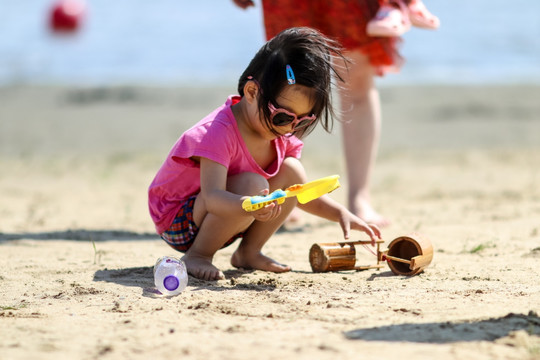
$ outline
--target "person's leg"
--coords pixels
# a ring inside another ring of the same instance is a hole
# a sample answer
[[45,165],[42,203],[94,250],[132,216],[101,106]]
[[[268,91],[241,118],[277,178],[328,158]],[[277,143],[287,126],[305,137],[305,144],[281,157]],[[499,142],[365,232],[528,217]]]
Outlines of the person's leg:
[[374,81],[375,72],[366,56],[359,51],[355,51],[347,54],[353,63],[349,65],[348,71],[341,71],[346,82],[340,92],[340,97],[343,120],[342,127],[342,133],[347,172],[348,186],[348,204],[349,210],[367,222],[382,226],[388,225],[389,221],[375,211],[371,204],[370,193],[370,179],[374,165],[377,151],[380,132],[381,116],[381,108],[379,94]]
[[[223,273],[216,267],[212,263],[214,254],[230,239],[237,234],[246,230],[254,220],[252,216],[241,216],[221,217],[207,212],[203,199],[198,197],[193,208],[193,217],[194,221],[200,228],[193,244],[182,258],[186,265],[188,272],[194,277],[206,280],[215,280],[224,278]],[[228,178],[227,190],[239,194],[258,194],[264,189],[269,187],[268,182],[262,176],[251,173],[244,173]]]
[[[292,270],[289,266],[279,263],[272,259],[262,254],[261,250],[265,244],[270,238],[279,228],[297,204],[296,198],[288,198],[282,205],[282,210],[279,216],[271,221],[265,222],[255,221],[244,234],[243,238],[237,249],[231,259],[231,264],[238,268],[245,268],[276,272],[284,272]],[[299,160],[292,158],[287,158],[284,162],[278,174],[270,180],[270,190],[283,189],[294,184],[306,183],[306,177],[304,169]]]

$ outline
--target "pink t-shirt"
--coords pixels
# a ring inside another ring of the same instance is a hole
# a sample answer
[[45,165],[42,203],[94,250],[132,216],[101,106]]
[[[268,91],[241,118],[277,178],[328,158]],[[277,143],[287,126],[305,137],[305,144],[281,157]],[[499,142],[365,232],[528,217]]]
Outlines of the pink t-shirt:
[[276,175],[286,157],[300,158],[303,144],[296,136],[284,136],[273,140],[277,156],[274,162],[267,169],[262,169],[255,161],[249,152],[239,131],[236,120],[230,107],[240,101],[240,96],[230,96],[225,103],[200,121],[182,135],[175,144],[149,187],[149,210],[156,227],[156,231],[160,234],[167,230],[171,225],[182,204],[191,196],[200,192],[200,169],[199,164],[189,159],[194,156],[203,157],[216,162],[226,167],[230,176],[245,172],[251,172],[259,174],[268,179]]

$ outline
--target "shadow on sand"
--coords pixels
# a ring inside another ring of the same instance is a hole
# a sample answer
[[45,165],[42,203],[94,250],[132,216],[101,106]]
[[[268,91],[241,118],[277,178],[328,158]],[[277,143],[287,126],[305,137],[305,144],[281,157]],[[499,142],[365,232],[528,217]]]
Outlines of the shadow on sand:
[[530,311],[528,315],[518,314],[511,313],[503,317],[477,321],[449,322],[389,325],[380,327],[356,329],[344,333],[346,339],[354,340],[396,342],[407,342],[441,344],[460,342],[485,341],[493,341],[500,338],[508,336],[513,331],[523,330],[532,335],[540,335],[540,319],[535,312]]
[[159,239],[159,235],[152,233],[140,233],[122,230],[97,230],[75,229],[69,229],[64,231],[43,232],[29,233],[0,233],[0,242],[26,239],[33,240],[65,240],[88,241],[99,241],[122,240],[132,241],[135,240],[146,240]]
[[[106,269],[95,271],[93,280],[119,284],[119,285],[131,287],[140,287],[143,291],[143,295],[152,297],[162,295],[154,288],[153,267],[148,267],[137,267],[118,269]],[[218,291],[233,290],[256,291],[273,291],[279,286],[278,281],[271,277],[254,282],[250,281],[239,281],[238,278],[240,278],[245,274],[252,272],[252,270],[240,270],[228,270],[224,272],[226,278],[225,283],[216,281],[208,281],[202,280],[189,276],[188,286],[194,287],[193,291],[203,290]]]

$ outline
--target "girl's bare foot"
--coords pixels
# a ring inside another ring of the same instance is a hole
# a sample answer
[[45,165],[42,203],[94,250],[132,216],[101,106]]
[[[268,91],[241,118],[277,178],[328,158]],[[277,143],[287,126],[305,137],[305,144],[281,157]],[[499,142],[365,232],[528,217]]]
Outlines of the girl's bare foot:
[[225,278],[223,273],[217,268],[212,264],[212,258],[186,253],[182,258],[186,265],[187,270],[189,274],[199,279],[206,280],[219,280]]
[[239,268],[260,270],[274,272],[278,273],[290,271],[291,267],[287,265],[281,264],[259,252],[255,254],[246,254],[239,249],[237,249],[234,253],[231,258],[231,263],[234,267]]

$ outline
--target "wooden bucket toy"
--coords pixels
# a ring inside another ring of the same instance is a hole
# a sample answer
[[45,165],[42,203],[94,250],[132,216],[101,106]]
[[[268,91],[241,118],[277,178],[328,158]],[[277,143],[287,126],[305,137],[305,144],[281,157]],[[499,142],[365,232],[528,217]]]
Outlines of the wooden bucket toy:
[[[380,268],[385,266],[380,264],[378,259],[377,264],[378,265],[356,266],[356,252],[355,245],[366,245],[371,244],[371,241],[348,241],[346,242],[324,243],[317,243],[312,245],[309,254],[309,258],[312,269],[315,272],[322,272],[346,270],[364,270],[374,268]],[[378,254],[380,251],[380,244],[384,242],[383,240],[379,240],[376,244]]]
[[426,237],[416,233],[395,238],[384,251],[380,249],[380,244],[384,242],[382,239],[376,242],[376,251],[377,261],[374,265],[356,266],[356,252],[355,245],[369,245],[372,241],[352,241],[329,243],[317,243],[312,245],[309,254],[309,259],[313,272],[322,272],[346,270],[356,270],[379,269],[385,266],[381,263],[386,261],[390,269],[394,274],[411,276],[420,273],[431,263],[433,256],[433,248],[430,241]]
[[394,274],[401,275],[406,275],[410,276],[415,275],[421,272],[431,263],[433,256],[433,248],[431,242],[425,237],[416,233],[405,236],[402,236],[395,239],[388,245],[388,250],[382,253],[382,260],[386,259],[389,267]]

